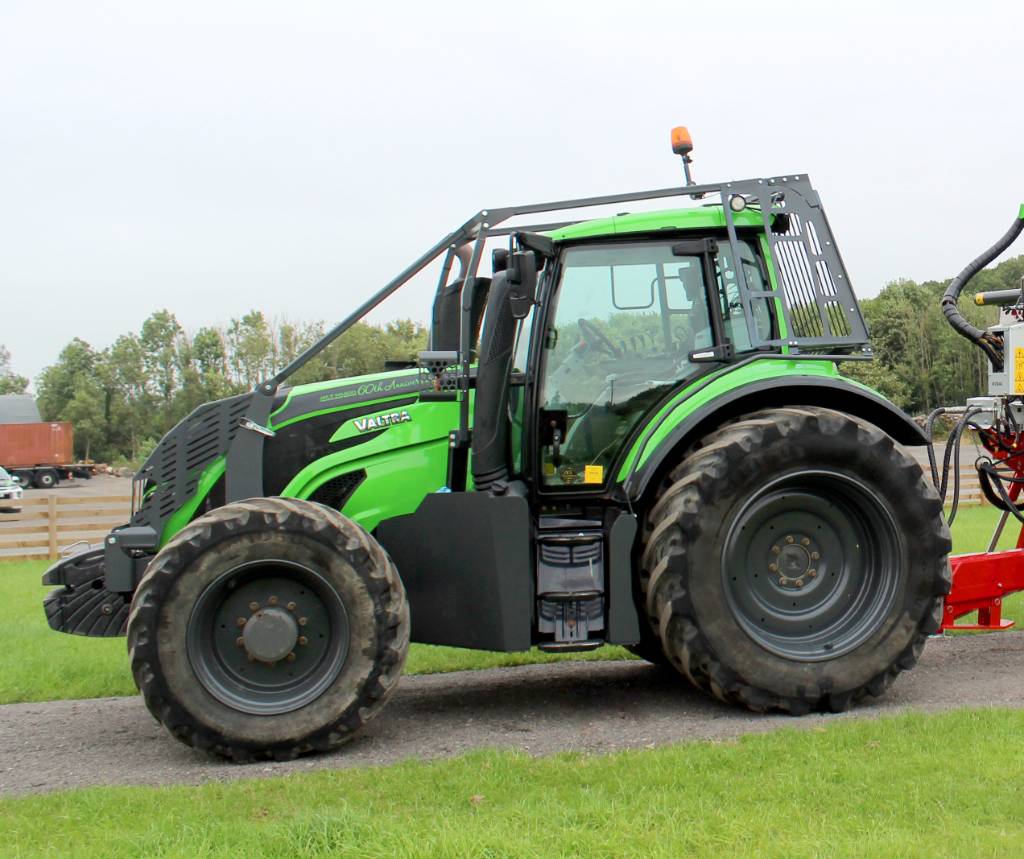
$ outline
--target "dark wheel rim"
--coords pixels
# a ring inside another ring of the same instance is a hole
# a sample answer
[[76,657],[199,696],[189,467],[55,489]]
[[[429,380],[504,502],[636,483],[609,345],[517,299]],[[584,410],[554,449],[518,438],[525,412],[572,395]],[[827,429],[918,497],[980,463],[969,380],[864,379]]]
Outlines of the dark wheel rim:
[[187,633],[187,651],[192,666],[202,686],[219,701],[242,712],[267,716],[297,710],[319,697],[339,675],[348,652],[350,628],[345,606],[334,587],[318,572],[300,564],[277,560],[246,563],[220,576],[203,591],[192,610]]
[[732,522],[726,538],[722,568],[724,591],[736,621],[754,641],[772,653],[796,661],[818,661],[835,658],[858,647],[880,628],[885,621],[899,587],[903,543],[888,504],[880,496],[847,474],[829,471],[813,471],[784,476],[752,494]]

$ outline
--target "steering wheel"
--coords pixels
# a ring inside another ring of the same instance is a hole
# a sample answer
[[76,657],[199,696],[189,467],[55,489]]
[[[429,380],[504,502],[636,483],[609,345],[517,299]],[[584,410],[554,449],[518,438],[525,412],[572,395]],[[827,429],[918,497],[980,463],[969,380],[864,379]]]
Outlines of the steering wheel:
[[578,323],[583,340],[589,347],[603,351],[608,354],[617,359],[621,359],[623,356],[622,350],[615,346],[609,338],[594,325],[584,318],[579,318]]

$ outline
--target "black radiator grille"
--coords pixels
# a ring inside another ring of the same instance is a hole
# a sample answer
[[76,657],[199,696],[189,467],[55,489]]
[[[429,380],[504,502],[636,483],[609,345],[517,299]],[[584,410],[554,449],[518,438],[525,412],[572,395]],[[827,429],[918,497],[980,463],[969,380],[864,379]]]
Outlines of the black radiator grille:
[[308,499],[340,511],[355,491],[365,479],[366,471],[361,469],[356,471],[346,473],[330,480],[319,486]]
[[194,495],[202,472],[213,461],[226,453],[250,404],[252,394],[245,394],[200,406],[164,437],[136,475],[136,480],[145,480],[148,492],[131,520],[136,525],[150,525],[160,533],[168,517]]

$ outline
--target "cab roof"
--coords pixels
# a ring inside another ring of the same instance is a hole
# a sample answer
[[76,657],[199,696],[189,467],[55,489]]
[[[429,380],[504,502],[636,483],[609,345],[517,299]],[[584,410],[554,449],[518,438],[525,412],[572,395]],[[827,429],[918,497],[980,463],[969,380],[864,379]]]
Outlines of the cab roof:
[[[726,220],[722,205],[637,213],[628,213],[571,224],[552,231],[547,234],[553,240],[560,241],[663,230],[726,229]],[[733,214],[734,224],[741,227],[763,227],[761,211],[749,209]]]

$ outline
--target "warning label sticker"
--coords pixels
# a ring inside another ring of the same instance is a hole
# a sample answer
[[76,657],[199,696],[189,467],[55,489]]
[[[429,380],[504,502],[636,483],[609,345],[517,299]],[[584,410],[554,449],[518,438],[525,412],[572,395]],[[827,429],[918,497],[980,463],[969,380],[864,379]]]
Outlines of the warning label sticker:
[[595,483],[599,484],[603,482],[604,474],[604,467],[600,465],[587,464],[584,469],[584,483],[589,484]]
[[1024,394],[1024,348],[1019,347],[1015,349],[1014,362],[1014,393],[1020,394]]

